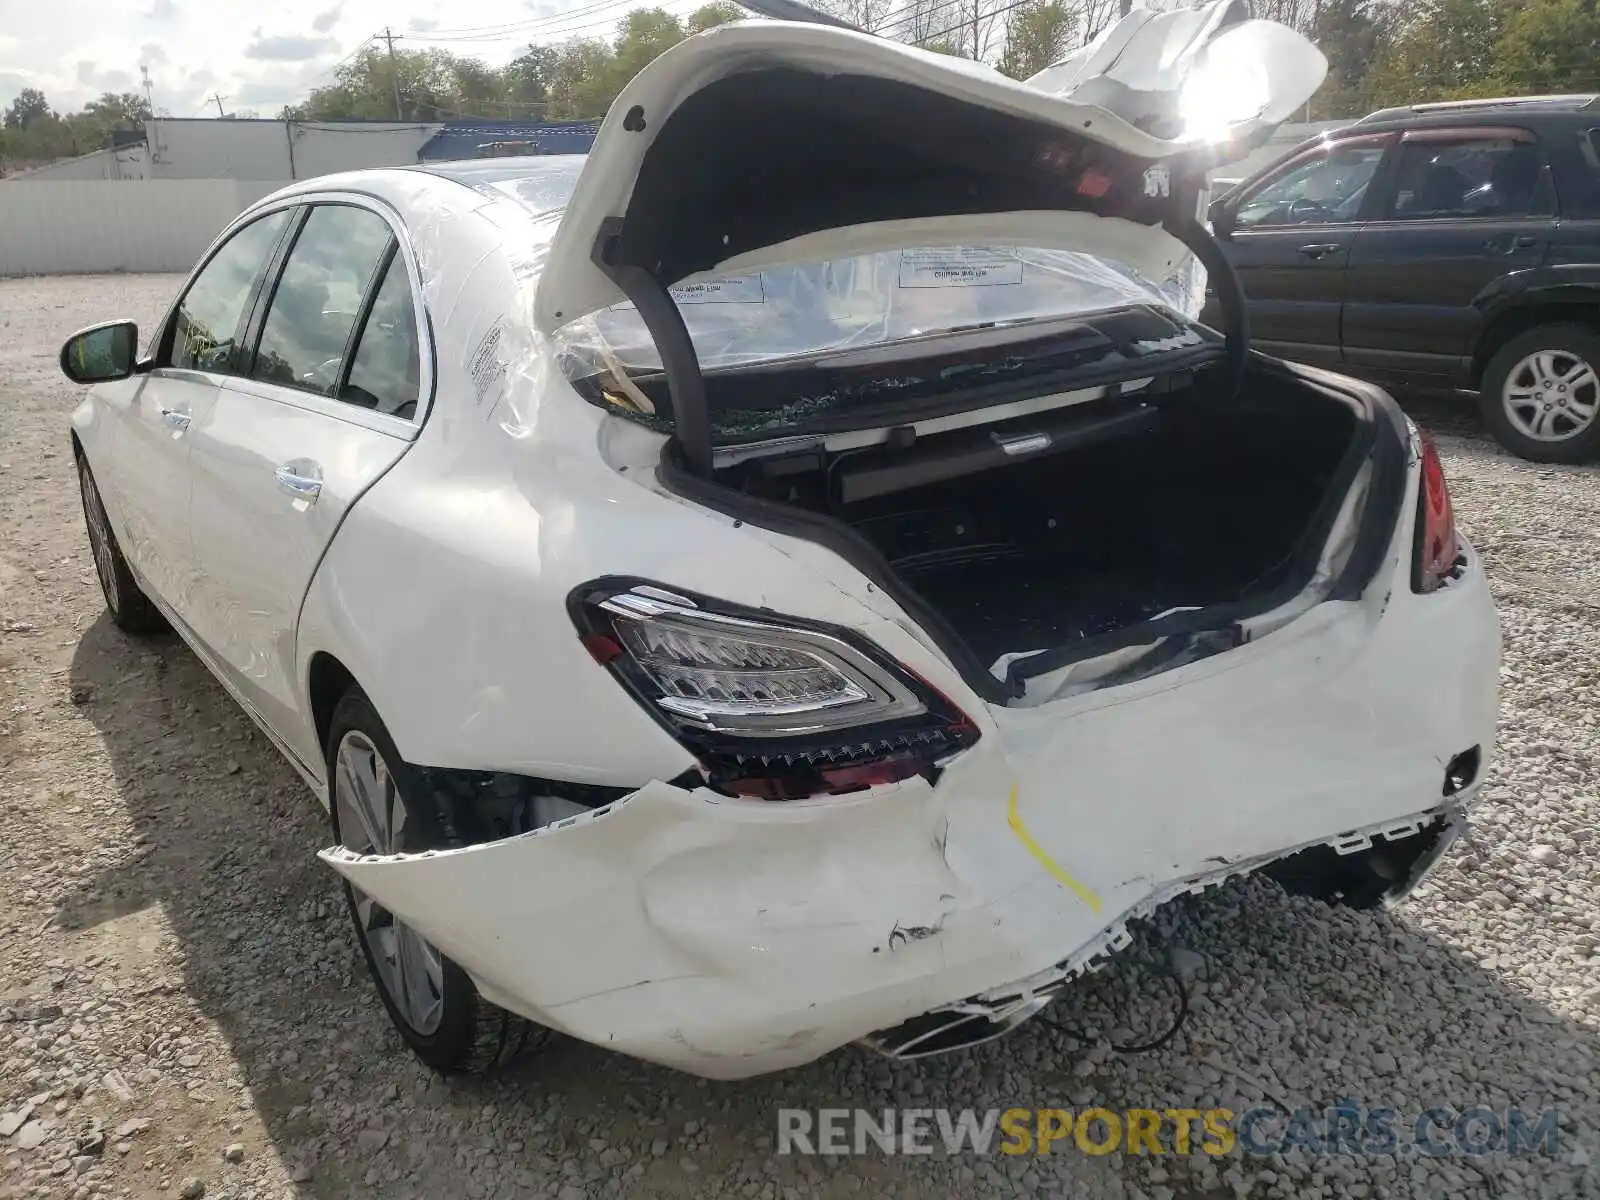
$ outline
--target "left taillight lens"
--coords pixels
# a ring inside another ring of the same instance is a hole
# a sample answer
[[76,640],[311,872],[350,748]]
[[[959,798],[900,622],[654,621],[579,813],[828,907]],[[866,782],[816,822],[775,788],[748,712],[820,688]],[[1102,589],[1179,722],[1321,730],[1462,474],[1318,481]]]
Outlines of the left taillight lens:
[[585,647],[699,759],[710,784],[730,793],[785,798],[852,791],[928,772],[941,760],[977,740],[977,727],[939,692],[850,631],[721,604],[641,582],[603,580],[576,590],[569,605]]
[[1413,591],[1424,594],[1436,591],[1455,572],[1461,552],[1450,495],[1437,447],[1427,434],[1419,433],[1422,448],[1421,475],[1413,568]]

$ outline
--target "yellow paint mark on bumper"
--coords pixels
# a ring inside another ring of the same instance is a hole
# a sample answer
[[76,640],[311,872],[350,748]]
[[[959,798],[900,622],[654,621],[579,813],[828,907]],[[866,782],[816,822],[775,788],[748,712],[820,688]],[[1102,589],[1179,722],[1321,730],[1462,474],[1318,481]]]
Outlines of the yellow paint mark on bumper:
[[1102,911],[1102,901],[1096,893],[1078,881],[1054,860],[1032,836],[1022,821],[1018,807],[1018,786],[1013,784],[1009,796],[1007,816],[1009,826],[1024,847],[1054,879],[1074,893],[1097,914]]

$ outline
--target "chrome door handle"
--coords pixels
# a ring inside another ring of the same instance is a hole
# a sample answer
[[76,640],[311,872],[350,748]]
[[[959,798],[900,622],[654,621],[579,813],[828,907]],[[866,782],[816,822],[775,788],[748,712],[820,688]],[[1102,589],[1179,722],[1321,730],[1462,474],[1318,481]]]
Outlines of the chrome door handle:
[[317,475],[304,473],[309,469],[308,464],[297,463],[280,465],[275,472],[275,480],[283,490],[295,498],[314,502],[320,494],[323,480]]
[[1344,245],[1337,243],[1314,244],[1299,247],[1299,253],[1315,260],[1319,260],[1342,249]]
[[190,426],[192,418],[189,414],[178,410],[162,408],[158,411],[164,421],[178,431],[184,431]]

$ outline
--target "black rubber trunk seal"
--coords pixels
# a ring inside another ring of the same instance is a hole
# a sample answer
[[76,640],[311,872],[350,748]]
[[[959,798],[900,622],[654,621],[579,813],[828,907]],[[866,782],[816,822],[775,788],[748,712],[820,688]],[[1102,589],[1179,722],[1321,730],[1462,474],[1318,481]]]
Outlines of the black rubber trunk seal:
[[1216,289],[1224,323],[1225,359],[1230,375],[1230,395],[1238,395],[1242,390],[1249,356],[1250,338],[1248,311],[1241,283],[1233,265],[1211,234],[1191,217],[1166,221],[1163,228],[1194,254],[1206,271],[1208,279]]
[[686,463],[683,447],[675,435],[666,445],[657,468],[657,479],[669,492],[739,520],[778,533],[799,537],[831,550],[862,573],[873,584],[898,603],[940,649],[972,690],[989,703],[1005,704],[1022,695],[1022,686],[997,679],[941,614],[894,572],[887,560],[863,535],[836,518],[738,492],[694,472]]
[[[1261,614],[1290,601],[1310,584],[1340,511],[1363,465],[1373,460],[1375,474],[1379,469],[1375,456],[1379,447],[1395,441],[1382,435],[1379,415],[1365,396],[1367,416],[1346,451],[1323,498],[1286,561],[1288,574],[1278,586],[1231,602],[1127,625],[1106,634],[1013,661],[1008,669],[1008,682],[1023,686],[1024,681],[1100,655],[1155,640],[1218,630]],[[1383,531],[1378,527],[1371,489],[1359,523],[1356,549]],[[1382,554],[1364,556],[1359,567],[1367,573],[1353,593],[1359,595],[1381,561]],[[1339,399],[1338,394],[1289,370],[1281,372],[1297,384]],[[1357,557],[1355,550],[1325,599],[1348,597],[1335,594],[1347,580]],[[1271,360],[1258,359],[1258,366],[1277,375]],[[1393,510],[1389,509],[1388,524],[1393,527]]]

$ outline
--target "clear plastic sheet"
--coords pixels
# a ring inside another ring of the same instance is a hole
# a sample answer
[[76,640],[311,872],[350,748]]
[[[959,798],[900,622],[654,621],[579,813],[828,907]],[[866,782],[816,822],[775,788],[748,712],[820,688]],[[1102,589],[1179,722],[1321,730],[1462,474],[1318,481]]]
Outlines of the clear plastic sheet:
[[[753,274],[694,278],[671,288],[705,370],[877,345],[972,326],[997,325],[1094,312],[1134,304],[1152,304],[1196,318],[1204,298],[1204,270],[1190,257],[1170,279],[1154,283],[1123,265],[1082,252],[1010,247],[917,248],[767,269]],[[644,371],[660,368],[659,356],[643,323],[631,305],[620,304],[570,324],[561,331],[569,375],[576,378],[602,368]]]

